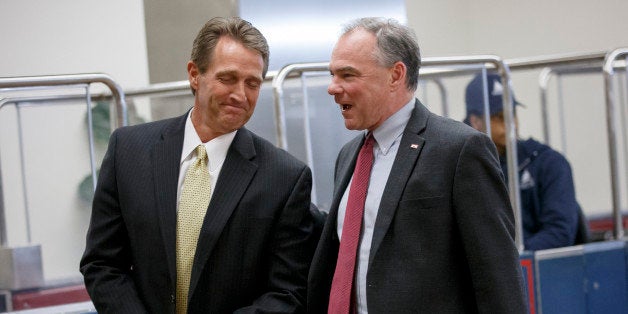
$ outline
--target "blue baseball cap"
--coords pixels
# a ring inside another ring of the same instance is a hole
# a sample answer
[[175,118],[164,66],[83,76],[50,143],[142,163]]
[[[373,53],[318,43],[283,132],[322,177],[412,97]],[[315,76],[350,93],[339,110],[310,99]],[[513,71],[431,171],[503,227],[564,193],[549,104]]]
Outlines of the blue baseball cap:
[[[484,112],[484,90],[482,74],[477,74],[466,87],[465,101],[466,103],[466,113],[467,117],[471,114],[481,116]],[[494,115],[503,111],[503,87],[500,76],[496,74],[487,74],[488,99],[490,115]],[[513,108],[520,104],[514,97],[514,92],[512,93],[513,99]]]

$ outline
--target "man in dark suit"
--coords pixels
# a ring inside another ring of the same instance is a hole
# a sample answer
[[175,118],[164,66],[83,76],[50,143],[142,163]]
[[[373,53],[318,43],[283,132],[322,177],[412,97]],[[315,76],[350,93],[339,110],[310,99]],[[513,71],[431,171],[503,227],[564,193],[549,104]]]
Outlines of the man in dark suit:
[[339,154],[336,165],[334,194],[330,212],[311,266],[308,285],[308,312],[315,313],[526,313],[526,300],[514,237],[514,219],[494,146],[487,136],[461,123],[432,114],[414,96],[417,85],[420,62],[419,48],[413,33],[409,28],[391,20],[364,17],[347,26],[332,52],[330,67],[332,78],[328,91],[339,105],[347,128],[367,131],[345,145]]
[[88,291],[99,313],[304,313],[308,270],[312,255],[312,218],[310,211],[311,174],[308,166],[242,127],[253,113],[268,65],[268,46],[262,34],[249,23],[238,18],[214,18],[202,28],[194,42],[191,61],[187,65],[190,84],[195,97],[194,108],[180,117],[119,129],[112,134],[108,150],[102,164],[95,196],[85,252],[81,261],[81,268]]

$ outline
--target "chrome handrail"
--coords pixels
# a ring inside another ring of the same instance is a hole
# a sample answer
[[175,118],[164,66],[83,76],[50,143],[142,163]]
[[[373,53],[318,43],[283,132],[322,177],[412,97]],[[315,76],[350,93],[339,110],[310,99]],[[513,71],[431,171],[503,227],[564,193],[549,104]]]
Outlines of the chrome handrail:
[[0,89],[10,88],[49,86],[73,85],[95,83],[102,83],[108,87],[112,93],[112,95],[116,102],[116,118],[117,126],[124,126],[128,125],[127,112],[127,108],[124,96],[124,92],[117,82],[114,81],[109,75],[101,73],[93,73],[89,74],[78,74],[60,75],[40,76],[20,77],[0,78]]
[[[91,96],[89,90],[89,84],[94,83],[102,83],[110,89],[113,97],[116,101],[116,126],[118,127],[127,125],[127,109],[123,91],[117,83],[108,75],[99,73],[93,74],[74,74],[64,75],[42,76],[0,78],[0,88],[12,92],[38,87],[69,86],[77,86],[84,87],[86,91],[88,110],[88,119],[91,124],[91,113],[89,109],[91,106]],[[76,94],[62,97],[57,96],[15,97],[2,98],[0,102],[0,109],[8,103],[15,103],[18,107],[18,131],[20,146],[20,152],[21,160],[24,159],[22,147],[22,141],[21,128],[19,114],[19,103],[29,101],[40,101],[48,99],[58,99],[79,98]],[[0,198],[0,245],[7,246],[5,211],[4,206],[4,201]],[[30,222],[26,191],[24,169],[22,163],[22,179],[25,207],[25,212],[27,236],[28,243],[31,242]],[[93,135],[90,123],[89,127],[90,163],[92,170],[93,181],[95,179],[95,168]],[[2,187],[0,183],[0,196],[2,195]]]
[[440,78],[434,77],[435,78],[430,78],[430,82],[433,82],[436,86],[441,96],[441,105],[442,115],[446,117],[449,117],[449,105],[447,95],[447,91],[445,87],[445,86]]
[[[583,64],[577,64],[577,63],[566,65],[556,66],[549,64],[544,68],[541,71],[539,75],[539,82],[541,106],[542,131],[544,142],[549,144],[550,140],[549,122],[548,119],[549,114],[547,109],[548,101],[547,92],[549,88],[549,82],[553,76],[560,77],[568,75],[588,74],[597,73],[603,73],[603,59],[599,63]],[[622,65],[614,65],[614,70],[624,70],[625,72],[626,67],[625,63]],[[561,127],[561,131],[565,132],[564,124]]]
[[[5,247],[7,244],[6,218],[4,211],[4,202],[2,176],[2,171],[0,166],[0,247]],[[4,101],[4,98],[0,98],[0,102]]]
[[[602,62],[605,58],[606,52],[585,52],[581,53],[558,54],[532,57],[522,58],[516,58],[505,60],[510,67],[511,71],[526,70],[542,68],[539,79],[539,84],[541,87],[541,94],[542,128],[543,136],[545,143],[549,143],[549,127],[547,107],[547,89],[549,80],[553,71],[558,71],[563,66],[565,70],[569,66],[579,65],[581,67],[594,67]],[[561,121],[561,128],[564,128],[564,121]],[[563,148],[566,140],[563,139]],[[551,69],[546,68],[551,67]]]
[[320,62],[318,63],[311,63],[291,64],[283,67],[272,80],[272,84],[274,99],[275,120],[277,124],[276,126],[277,132],[277,146],[287,151],[288,149],[286,130],[285,104],[283,98],[283,83],[288,76],[294,72],[302,73],[305,72],[314,72],[329,71],[329,62]]
[[611,184],[614,224],[613,234],[615,239],[623,239],[624,235],[623,222],[621,210],[619,187],[620,187],[619,176],[618,172],[619,168],[617,147],[618,143],[616,136],[616,122],[615,118],[616,112],[616,106],[614,101],[613,82],[613,76],[615,72],[613,64],[618,58],[628,56],[628,48],[618,48],[608,53],[605,58],[603,67],[605,87],[606,108],[607,130],[608,135],[609,155],[611,178]]
[[613,77],[616,71],[621,69],[626,70],[627,62],[618,58],[628,56],[628,48],[620,48],[609,52],[597,53],[574,54],[565,57],[547,58],[537,58],[532,62],[520,62],[517,68],[526,69],[530,67],[546,66],[539,75],[539,85],[541,89],[541,99],[544,142],[549,143],[549,127],[547,109],[547,90],[550,78],[554,75],[568,75],[586,73],[603,73],[605,86],[606,115],[609,152],[609,161],[611,180],[611,190],[613,222],[613,235],[615,239],[622,239],[624,235],[620,198],[619,166],[617,147],[618,143],[617,137],[616,114],[616,108],[613,89]]
[[603,61],[606,55],[605,51],[600,52],[587,52],[579,53],[559,54],[522,58],[515,58],[507,59],[506,62],[512,71],[519,70],[526,70],[546,67],[549,65],[555,66],[577,64],[575,63],[581,64],[586,63]]
[[189,80],[178,81],[161,83],[152,84],[148,86],[143,88],[131,89],[125,91],[125,97],[134,97],[149,96],[155,94],[170,93],[168,92],[176,93],[189,92],[190,88]]

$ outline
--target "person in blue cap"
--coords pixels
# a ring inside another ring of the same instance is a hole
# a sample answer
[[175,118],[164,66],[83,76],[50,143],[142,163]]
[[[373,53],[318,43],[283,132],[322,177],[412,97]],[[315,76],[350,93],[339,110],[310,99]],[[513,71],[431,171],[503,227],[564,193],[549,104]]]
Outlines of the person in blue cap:
[[[540,250],[567,246],[582,243],[587,241],[586,225],[579,205],[576,199],[570,164],[563,155],[548,146],[531,138],[526,140],[517,139],[517,147],[519,179],[522,213],[523,234],[525,250]],[[502,97],[504,87],[498,74],[487,74],[487,82],[491,137],[500,155],[500,161],[504,175],[508,177],[506,153],[507,132],[504,118]],[[479,73],[468,85],[466,89],[466,115],[465,122],[474,128],[486,132],[486,125],[484,115],[484,91],[483,76]],[[519,104],[513,97],[514,108]],[[517,120],[515,115],[515,127],[517,127]]]

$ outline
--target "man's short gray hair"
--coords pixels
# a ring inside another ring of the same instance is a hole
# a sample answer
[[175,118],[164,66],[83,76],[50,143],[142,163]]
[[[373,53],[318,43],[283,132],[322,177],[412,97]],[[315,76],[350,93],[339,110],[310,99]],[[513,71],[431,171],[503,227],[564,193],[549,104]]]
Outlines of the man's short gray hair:
[[401,61],[407,67],[406,88],[411,91],[416,91],[418,83],[418,75],[421,62],[420,51],[414,31],[410,28],[393,19],[389,19],[374,17],[366,17],[354,20],[345,26],[343,30],[343,35],[358,29],[363,29],[374,34],[377,40],[377,50],[373,52],[376,59],[383,66],[390,67],[396,62]]

